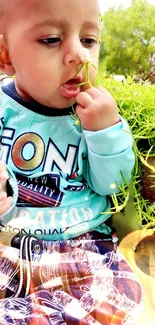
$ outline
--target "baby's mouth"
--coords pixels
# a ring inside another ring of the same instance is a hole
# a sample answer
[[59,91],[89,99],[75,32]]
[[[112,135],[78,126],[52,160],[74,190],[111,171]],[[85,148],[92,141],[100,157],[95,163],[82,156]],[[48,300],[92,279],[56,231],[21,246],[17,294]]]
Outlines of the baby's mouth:
[[76,97],[80,92],[80,86],[77,85],[80,83],[80,78],[74,78],[69,80],[61,86],[61,92],[64,97],[69,98]]

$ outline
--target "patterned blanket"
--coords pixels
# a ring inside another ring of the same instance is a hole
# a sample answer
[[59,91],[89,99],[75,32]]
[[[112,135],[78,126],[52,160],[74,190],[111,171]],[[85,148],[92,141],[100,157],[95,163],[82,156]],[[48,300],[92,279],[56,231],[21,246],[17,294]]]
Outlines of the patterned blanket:
[[90,234],[88,233],[73,240],[63,241],[53,241],[53,242],[37,240],[35,238],[25,236],[21,238],[17,236],[12,248],[2,244],[0,244],[0,325],[14,324],[19,325],[85,325],[93,324],[112,325],[120,324],[134,325],[141,311],[142,301],[141,287],[136,276],[132,271],[117,247],[116,238],[112,236],[105,236],[101,238],[95,232]]

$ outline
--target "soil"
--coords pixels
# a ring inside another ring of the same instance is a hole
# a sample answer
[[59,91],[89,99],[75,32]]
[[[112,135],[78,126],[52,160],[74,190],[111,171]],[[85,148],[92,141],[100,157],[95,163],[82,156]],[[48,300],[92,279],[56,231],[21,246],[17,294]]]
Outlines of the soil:
[[[143,168],[143,175],[141,176],[142,192],[142,197],[143,195],[144,199],[149,200],[150,203],[154,203],[155,201],[155,174],[151,174],[151,170],[145,166]],[[155,157],[149,157],[147,161],[149,164],[155,167]]]

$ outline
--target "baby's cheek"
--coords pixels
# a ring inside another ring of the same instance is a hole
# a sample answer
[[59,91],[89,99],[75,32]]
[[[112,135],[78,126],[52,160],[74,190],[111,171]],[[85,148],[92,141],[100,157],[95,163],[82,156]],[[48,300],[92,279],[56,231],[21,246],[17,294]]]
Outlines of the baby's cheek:
[[[93,86],[96,82],[97,73],[98,65],[98,64],[93,63],[95,67],[91,66],[89,74],[89,77],[92,84]],[[95,68],[96,66],[96,70]]]

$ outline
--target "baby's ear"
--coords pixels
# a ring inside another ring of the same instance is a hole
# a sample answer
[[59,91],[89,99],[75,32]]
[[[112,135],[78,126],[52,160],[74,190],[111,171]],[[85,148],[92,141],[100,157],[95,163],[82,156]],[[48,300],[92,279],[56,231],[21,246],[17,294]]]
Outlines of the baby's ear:
[[1,34],[0,37],[0,70],[4,72],[5,74],[9,76],[13,76],[15,73],[15,71],[9,58],[9,54],[8,50],[5,45],[5,42],[3,34]]

